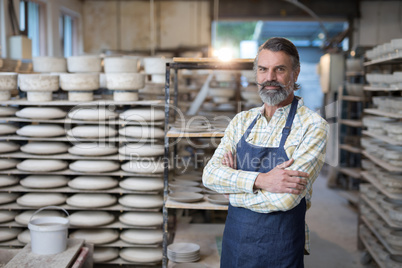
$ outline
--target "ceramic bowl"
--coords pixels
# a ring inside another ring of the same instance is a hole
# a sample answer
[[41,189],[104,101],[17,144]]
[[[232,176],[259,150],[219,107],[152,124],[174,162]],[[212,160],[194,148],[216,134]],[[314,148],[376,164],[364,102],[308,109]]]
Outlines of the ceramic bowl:
[[164,74],[166,70],[166,59],[158,57],[144,57],[143,60],[145,73],[148,74]]
[[99,80],[99,73],[63,73],[65,74],[60,74],[60,88],[66,91],[91,91],[99,89],[100,85]]
[[138,71],[138,58],[129,57],[108,57],[104,59],[104,69],[105,73],[137,73]]
[[137,90],[143,88],[145,85],[145,75],[140,73],[107,73],[106,76],[106,87],[110,90]]
[[102,68],[101,63],[101,58],[97,56],[71,56],[67,58],[67,66],[68,72],[74,73],[77,72],[79,73],[84,72],[101,72]]
[[33,71],[36,72],[44,73],[59,72],[67,72],[67,63],[65,58],[63,57],[52,57],[42,56],[40,57],[33,57],[32,59],[33,67]]

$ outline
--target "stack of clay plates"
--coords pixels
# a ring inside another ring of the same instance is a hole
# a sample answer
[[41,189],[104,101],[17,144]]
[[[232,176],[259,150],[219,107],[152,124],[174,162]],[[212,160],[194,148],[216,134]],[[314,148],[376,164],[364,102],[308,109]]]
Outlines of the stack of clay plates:
[[169,194],[169,198],[175,201],[180,202],[189,203],[201,201],[203,200],[204,196],[203,194],[192,192],[174,192],[176,193],[171,193]]
[[167,255],[169,259],[169,260],[182,263],[185,262],[194,262],[199,260],[200,258],[200,246],[196,244],[192,243],[173,243],[167,247]]
[[209,195],[207,198],[208,201],[215,204],[224,205],[228,205],[229,203],[229,199],[227,198],[223,195]]

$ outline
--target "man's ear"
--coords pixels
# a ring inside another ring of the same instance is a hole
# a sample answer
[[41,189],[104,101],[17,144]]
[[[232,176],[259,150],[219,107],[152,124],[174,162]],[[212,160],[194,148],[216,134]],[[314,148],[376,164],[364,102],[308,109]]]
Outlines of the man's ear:
[[299,67],[293,72],[294,74],[294,82],[298,82],[297,81],[300,71],[300,67]]

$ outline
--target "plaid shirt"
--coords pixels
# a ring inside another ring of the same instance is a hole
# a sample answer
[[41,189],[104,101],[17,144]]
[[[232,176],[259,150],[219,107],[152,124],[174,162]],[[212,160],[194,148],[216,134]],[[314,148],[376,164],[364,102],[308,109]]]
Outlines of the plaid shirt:
[[[223,155],[229,151],[235,154],[237,144],[248,127],[257,115],[258,119],[250,134],[246,139],[248,143],[264,147],[279,147],[282,131],[289,113],[291,104],[276,110],[272,118],[268,121],[264,115],[264,107],[259,107],[237,114],[227,127],[225,134],[211,159],[204,168],[203,177],[203,182],[205,186],[220,193],[228,193],[231,205],[237,207],[243,207],[259,213],[267,213],[277,211],[287,211],[298,205],[304,196],[308,210],[311,206],[312,186],[320,171],[325,159],[326,142],[328,138],[329,126],[327,122],[316,113],[305,107],[300,97],[297,109],[290,133],[286,141],[284,148],[288,157],[294,159],[294,163],[286,169],[302,171],[310,174],[306,188],[300,195],[284,193],[273,193],[263,190],[253,190],[255,179],[259,173],[233,169],[222,164]],[[306,223],[306,239],[305,250],[310,253],[309,230]]]

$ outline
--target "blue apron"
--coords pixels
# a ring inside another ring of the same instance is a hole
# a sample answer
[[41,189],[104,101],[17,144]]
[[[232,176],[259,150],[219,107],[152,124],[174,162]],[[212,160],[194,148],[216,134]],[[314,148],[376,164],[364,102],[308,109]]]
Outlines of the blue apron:
[[[251,268],[261,267],[265,268],[304,267],[305,223],[306,202],[304,197],[297,206],[288,211],[280,211],[269,213],[258,213],[245,208],[229,206],[228,215],[226,221],[222,244],[221,267],[233,268],[236,267],[253,267]],[[279,147],[263,147],[249,144],[246,140],[257,120],[258,115],[248,128],[237,145],[236,160],[238,170],[253,171],[263,173],[268,172],[283,162],[288,160],[284,147],[284,145],[289,134],[297,108],[298,99],[295,96],[292,103],[285,127],[283,128],[281,141]]]

